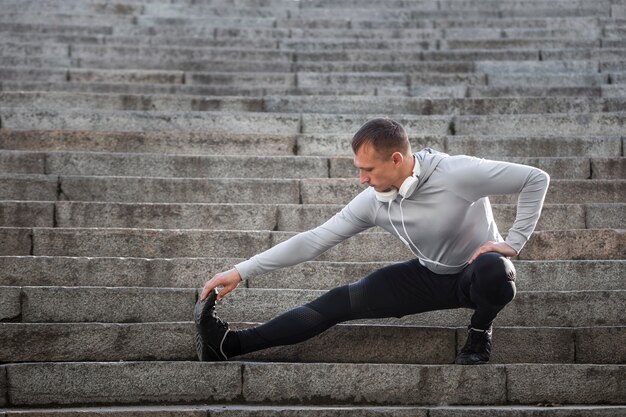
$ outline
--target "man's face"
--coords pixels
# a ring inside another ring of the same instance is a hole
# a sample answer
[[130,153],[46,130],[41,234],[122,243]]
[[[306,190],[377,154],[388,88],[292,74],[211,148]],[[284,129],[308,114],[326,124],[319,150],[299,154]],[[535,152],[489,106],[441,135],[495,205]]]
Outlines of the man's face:
[[354,165],[359,169],[359,179],[361,184],[367,185],[372,187],[378,192],[382,192],[391,189],[393,184],[397,179],[397,167],[392,156],[386,158],[378,153],[369,143],[364,143],[357,151],[354,157]]

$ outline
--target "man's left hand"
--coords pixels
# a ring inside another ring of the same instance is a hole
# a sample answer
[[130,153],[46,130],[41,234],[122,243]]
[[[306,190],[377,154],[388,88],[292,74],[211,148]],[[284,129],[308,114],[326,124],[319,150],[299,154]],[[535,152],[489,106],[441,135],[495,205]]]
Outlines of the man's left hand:
[[492,241],[488,241],[476,250],[468,262],[470,264],[480,255],[484,253],[491,252],[496,252],[501,254],[507,257],[513,257],[517,255],[516,251],[512,247],[507,244],[503,242],[496,243]]

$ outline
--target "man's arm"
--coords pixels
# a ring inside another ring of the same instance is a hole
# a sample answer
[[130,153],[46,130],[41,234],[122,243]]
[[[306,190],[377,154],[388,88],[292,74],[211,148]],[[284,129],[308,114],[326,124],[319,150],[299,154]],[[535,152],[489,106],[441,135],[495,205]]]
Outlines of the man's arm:
[[458,159],[459,168],[454,171],[451,187],[460,195],[470,201],[475,201],[480,198],[494,195],[519,194],[517,205],[517,212],[515,221],[510,229],[504,242],[487,242],[476,251],[470,260],[470,264],[479,254],[490,251],[495,251],[508,256],[514,256],[518,254],[530,237],[536,226],[541,212],[549,184],[550,178],[547,173],[535,167],[507,162],[487,160],[467,157],[453,157]]
[[345,207],[326,222],[314,229],[298,234],[287,240],[245,261],[238,264],[230,270],[217,274],[207,281],[201,294],[201,299],[204,300],[213,289],[220,286],[224,287],[217,296],[218,301],[235,288],[243,279],[247,279],[281,268],[298,264],[315,258],[344,240],[374,225],[374,210],[372,190],[366,190],[356,197]]

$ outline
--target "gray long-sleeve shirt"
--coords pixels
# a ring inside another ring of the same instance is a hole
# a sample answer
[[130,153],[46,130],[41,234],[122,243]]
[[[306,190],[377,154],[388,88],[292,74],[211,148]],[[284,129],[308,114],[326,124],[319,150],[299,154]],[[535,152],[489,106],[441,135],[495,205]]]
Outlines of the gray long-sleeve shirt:
[[[413,194],[404,199],[400,196],[390,203],[383,203],[377,200],[374,189],[370,187],[359,194],[339,212],[326,222],[316,228],[299,234],[235,266],[242,278],[246,279],[281,268],[313,259],[344,240],[374,226],[378,226],[398,237],[398,232],[405,243],[412,242],[411,249],[425,266],[435,273],[447,274],[461,271],[475,250],[487,241],[505,242],[518,253],[530,237],[539,218],[549,183],[549,175],[542,170],[529,166],[505,162],[488,160],[467,156],[452,156],[429,149],[425,149],[414,154],[420,164],[419,184]],[[516,218],[504,241],[494,220],[488,195],[519,194]]]

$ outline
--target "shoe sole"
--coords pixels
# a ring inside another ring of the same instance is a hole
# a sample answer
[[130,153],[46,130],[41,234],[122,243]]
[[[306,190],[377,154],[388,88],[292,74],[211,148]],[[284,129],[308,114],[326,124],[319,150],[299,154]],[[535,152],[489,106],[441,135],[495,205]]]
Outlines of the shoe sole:
[[[214,349],[207,343],[204,343],[200,330],[202,326],[202,324],[208,313],[215,305],[217,290],[213,290],[204,301],[198,300],[196,303],[194,313],[194,319],[196,326],[195,342],[197,355],[200,361],[206,361],[221,360],[222,355]],[[208,349],[212,353],[211,358],[207,358],[202,354],[204,349]],[[212,359],[214,358],[220,358],[218,359]]]

